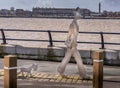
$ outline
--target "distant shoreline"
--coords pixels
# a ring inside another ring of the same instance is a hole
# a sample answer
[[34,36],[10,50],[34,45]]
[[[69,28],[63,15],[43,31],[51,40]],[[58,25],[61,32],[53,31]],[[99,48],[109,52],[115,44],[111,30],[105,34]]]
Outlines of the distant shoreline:
[[[73,19],[73,17],[46,17],[48,16],[42,17],[23,17],[11,16],[0,16],[0,18],[51,18],[55,19],[53,18],[57,19],[55,18],[60,19]],[[91,17],[88,17],[84,18],[81,19],[120,19],[120,17],[93,17],[89,18]]]

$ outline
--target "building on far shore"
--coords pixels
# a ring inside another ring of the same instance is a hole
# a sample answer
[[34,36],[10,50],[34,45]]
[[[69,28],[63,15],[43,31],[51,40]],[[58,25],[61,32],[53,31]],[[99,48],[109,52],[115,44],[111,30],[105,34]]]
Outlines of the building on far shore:
[[[35,7],[37,8],[33,8],[32,11],[32,16],[35,17],[50,17],[54,18],[52,17],[59,18],[73,18],[74,16],[73,11],[76,9],[74,8],[69,9],[71,8],[43,8]],[[91,11],[87,9],[81,9],[81,15],[82,13],[83,17],[88,16],[90,16]]]
[[73,17],[73,9],[69,9],[57,8],[43,8],[35,7],[37,8],[33,8],[32,11],[32,16],[35,17]]
[[32,17],[32,12],[28,10],[18,9],[17,8],[15,12],[17,18],[18,17]]

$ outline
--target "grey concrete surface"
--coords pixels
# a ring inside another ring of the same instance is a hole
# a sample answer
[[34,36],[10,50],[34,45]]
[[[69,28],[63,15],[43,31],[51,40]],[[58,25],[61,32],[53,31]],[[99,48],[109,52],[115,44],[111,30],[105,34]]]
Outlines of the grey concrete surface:
[[[25,80],[21,79],[18,79],[18,88],[92,88],[92,84],[87,83],[73,84],[57,83],[51,82],[53,83],[45,82],[39,82],[39,80],[33,80],[23,79]],[[120,67],[110,66],[104,66],[104,88],[119,88],[120,86]],[[57,73],[56,69],[58,65],[61,62],[57,62],[43,61],[27,60],[22,60],[18,59],[18,66],[24,65],[28,65],[33,63],[37,63],[38,65],[38,70],[35,72],[38,73],[42,72],[49,73]],[[66,71],[65,69],[65,74],[73,75],[73,74],[77,75],[78,73],[77,67],[75,63],[69,63],[67,66]],[[93,66],[91,65],[85,65],[85,66],[87,69],[88,74],[92,76],[93,68]],[[3,64],[3,59],[0,59],[0,68],[2,71],[3,67],[4,63]],[[3,88],[4,82],[3,84],[3,79],[0,79],[0,88]]]

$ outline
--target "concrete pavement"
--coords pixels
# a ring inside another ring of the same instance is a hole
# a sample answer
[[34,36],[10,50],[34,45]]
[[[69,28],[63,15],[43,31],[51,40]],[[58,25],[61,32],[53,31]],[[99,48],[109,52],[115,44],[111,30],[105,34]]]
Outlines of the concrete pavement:
[[[69,63],[66,68],[65,73],[67,77],[62,77],[57,73],[56,69],[58,65],[60,62],[41,61],[29,60],[18,60],[18,66],[22,66],[27,65],[34,63],[37,63],[38,65],[38,69],[37,71],[33,71],[33,77],[29,78],[30,77],[24,78],[23,79],[21,75],[22,74],[18,75],[18,88],[49,88],[47,87],[52,88],[92,88],[92,80],[81,80],[78,74],[78,72],[77,67],[75,63]],[[119,88],[120,84],[120,67],[106,66],[104,66],[104,88],[114,88],[112,87],[116,88]],[[3,67],[3,59],[0,59],[0,88],[3,88],[3,74],[4,76]],[[93,68],[92,70],[92,65],[85,65],[85,66],[87,69],[87,73],[92,76]]]

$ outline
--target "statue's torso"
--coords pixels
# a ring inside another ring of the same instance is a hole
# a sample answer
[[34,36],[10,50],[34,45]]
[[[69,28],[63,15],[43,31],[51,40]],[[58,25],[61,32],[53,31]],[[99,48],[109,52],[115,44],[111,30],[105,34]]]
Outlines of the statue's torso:
[[70,38],[70,40],[74,40],[72,42],[72,46],[77,46],[77,38],[79,31],[79,27],[76,21],[72,21],[71,25],[70,23],[70,27],[71,29],[69,30],[72,30],[72,34]]

